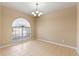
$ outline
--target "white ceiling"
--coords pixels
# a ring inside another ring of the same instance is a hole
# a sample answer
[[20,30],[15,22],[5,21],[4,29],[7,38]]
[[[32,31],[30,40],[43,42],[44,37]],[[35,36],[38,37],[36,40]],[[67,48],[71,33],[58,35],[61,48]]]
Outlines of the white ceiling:
[[[52,11],[58,10],[61,9],[72,6],[76,5],[76,2],[39,2],[39,7],[38,7],[41,12],[42,10],[43,14],[46,14]],[[6,6],[20,11],[25,13],[29,15],[33,15],[30,13],[35,10],[36,5],[34,4],[37,2],[3,2],[2,4]]]

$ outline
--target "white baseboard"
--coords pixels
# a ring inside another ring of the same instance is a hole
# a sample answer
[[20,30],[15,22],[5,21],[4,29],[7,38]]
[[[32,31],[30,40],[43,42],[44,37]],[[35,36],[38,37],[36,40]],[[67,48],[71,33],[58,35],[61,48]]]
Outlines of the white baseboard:
[[50,43],[53,44],[54,44],[65,47],[71,48],[77,50],[77,49],[78,48],[67,45],[59,43],[53,42],[47,40],[37,39],[37,40]]

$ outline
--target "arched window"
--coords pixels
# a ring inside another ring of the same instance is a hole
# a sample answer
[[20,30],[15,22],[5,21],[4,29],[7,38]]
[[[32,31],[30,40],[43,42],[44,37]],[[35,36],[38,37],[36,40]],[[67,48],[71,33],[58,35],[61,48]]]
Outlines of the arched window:
[[15,19],[15,20],[12,24],[12,40],[26,40],[31,38],[31,28],[30,24],[26,19],[22,18],[19,18]]

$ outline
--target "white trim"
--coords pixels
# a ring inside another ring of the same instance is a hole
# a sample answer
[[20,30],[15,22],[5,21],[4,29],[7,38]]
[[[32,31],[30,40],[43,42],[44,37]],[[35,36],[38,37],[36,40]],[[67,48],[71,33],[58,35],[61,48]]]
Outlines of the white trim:
[[67,45],[59,43],[53,42],[47,40],[37,39],[37,40],[50,43],[53,44],[54,44],[65,47],[71,48],[77,50],[77,49],[78,48]]

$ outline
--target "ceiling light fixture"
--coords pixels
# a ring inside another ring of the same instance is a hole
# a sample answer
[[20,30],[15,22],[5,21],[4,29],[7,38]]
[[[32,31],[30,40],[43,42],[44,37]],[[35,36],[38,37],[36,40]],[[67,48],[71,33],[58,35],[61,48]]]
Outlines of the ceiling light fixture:
[[38,10],[38,3],[36,3],[36,7],[35,11],[34,11],[31,13],[35,16],[41,16],[43,13],[42,12]]

